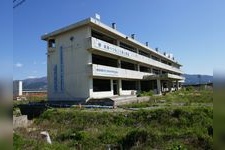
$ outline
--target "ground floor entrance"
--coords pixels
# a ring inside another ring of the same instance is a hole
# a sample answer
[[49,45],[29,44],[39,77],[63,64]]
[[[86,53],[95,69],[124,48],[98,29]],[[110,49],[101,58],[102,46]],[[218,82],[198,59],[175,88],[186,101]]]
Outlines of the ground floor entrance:
[[93,81],[93,93],[92,95],[99,97],[103,96],[105,97],[109,96],[107,97],[118,95],[136,95],[137,92],[144,91],[146,92],[151,91],[156,94],[161,94],[164,92],[168,92],[176,90],[179,88],[179,84],[178,81],[168,80],[153,79],[149,80],[142,80],[122,79],[110,79],[104,78],[100,79],[94,78]]

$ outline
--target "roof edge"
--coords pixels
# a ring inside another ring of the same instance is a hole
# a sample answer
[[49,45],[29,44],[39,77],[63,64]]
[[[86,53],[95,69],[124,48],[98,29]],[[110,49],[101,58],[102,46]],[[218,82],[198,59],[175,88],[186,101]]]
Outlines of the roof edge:
[[57,35],[68,31],[76,28],[87,24],[91,22],[92,18],[90,16],[89,18],[82,20],[78,22],[64,27],[56,30],[52,32],[45,34],[41,36],[41,40],[47,40],[49,38]]

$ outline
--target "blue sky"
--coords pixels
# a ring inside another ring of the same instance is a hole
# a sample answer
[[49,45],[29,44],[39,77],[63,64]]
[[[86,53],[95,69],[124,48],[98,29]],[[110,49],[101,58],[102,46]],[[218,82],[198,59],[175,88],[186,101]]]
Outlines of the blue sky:
[[[144,43],[148,41],[151,48],[158,47],[161,52],[165,52],[172,53],[179,62],[183,65],[182,69],[185,73],[192,74],[203,74],[212,75],[214,68],[219,69],[224,68],[225,44],[225,1],[221,0],[142,0],[143,1],[119,0],[110,1],[102,0],[67,0],[63,1],[55,0],[26,0],[24,3],[10,12],[11,15],[7,17],[4,11],[8,8],[1,5],[1,20],[7,21],[5,28],[9,28],[13,29],[9,36],[7,30],[1,29],[6,38],[1,37],[1,41],[5,41],[1,47],[4,54],[13,54],[13,79],[21,79],[46,76],[46,43],[39,38],[44,34],[94,15],[96,13],[100,14],[102,22],[109,25],[113,22],[117,22],[117,29],[121,32],[128,35],[135,33],[137,40]],[[7,43],[13,38],[13,47],[11,42]],[[3,0],[3,3],[7,3],[7,0]]]

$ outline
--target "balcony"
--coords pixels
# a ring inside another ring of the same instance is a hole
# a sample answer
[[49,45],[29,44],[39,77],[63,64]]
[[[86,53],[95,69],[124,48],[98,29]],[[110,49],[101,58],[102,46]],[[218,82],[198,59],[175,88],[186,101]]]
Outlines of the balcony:
[[167,73],[166,74],[156,75],[158,74],[149,75],[142,77],[146,80],[158,79],[167,80],[178,80],[182,81],[186,79],[185,78],[181,76]]
[[92,76],[107,77],[121,78],[132,79],[143,79],[144,76],[148,76],[153,75],[152,73],[148,73],[136,71],[130,70],[119,68],[111,67],[102,65],[92,64]]
[[102,52],[107,53],[121,57],[129,59],[135,61],[143,63],[149,65],[153,66],[167,70],[168,70],[179,73],[184,73],[179,69],[177,68],[152,59],[144,56],[137,53],[135,53],[120,47],[106,42],[95,38],[91,37],[89,41],[88,49],[93,50],[97,50]]

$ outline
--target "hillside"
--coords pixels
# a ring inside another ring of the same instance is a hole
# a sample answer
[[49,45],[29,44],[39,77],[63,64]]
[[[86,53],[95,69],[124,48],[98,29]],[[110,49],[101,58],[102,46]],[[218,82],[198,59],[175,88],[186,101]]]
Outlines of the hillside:
[[27,79],[23,80],[23,89],[26,90],[47,90],[47,77],[40,77],[42,78],[37,78]]
[[200,76],[196,74],[193,75],[189,74],[184,74],[183,77],[184,75],[185,79],[184,85],[189,85],[200,84],[198,83],[204,84],[208,83],[213,82],[213,76],[205,75],[200,75]]

